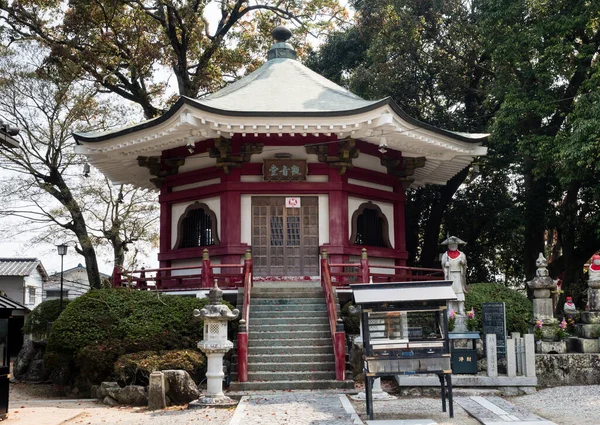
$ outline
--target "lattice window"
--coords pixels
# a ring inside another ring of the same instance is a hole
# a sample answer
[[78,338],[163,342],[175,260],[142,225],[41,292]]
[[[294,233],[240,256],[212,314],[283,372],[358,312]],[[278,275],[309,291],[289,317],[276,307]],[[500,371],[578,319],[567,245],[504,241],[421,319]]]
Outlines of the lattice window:
[[205,204],[199,203],[195,203],[186,209],[178,225],[178,241],[175,247],[182,248],[201,247],[214,245],[219,243],[217,232],[217,223],[216,216],[212,210]]
[[387,219],[379,207],[371,202],[361,204],[354,213],[352,219],[352,234],[350,242],[359,245],[390,248],[388,225]]

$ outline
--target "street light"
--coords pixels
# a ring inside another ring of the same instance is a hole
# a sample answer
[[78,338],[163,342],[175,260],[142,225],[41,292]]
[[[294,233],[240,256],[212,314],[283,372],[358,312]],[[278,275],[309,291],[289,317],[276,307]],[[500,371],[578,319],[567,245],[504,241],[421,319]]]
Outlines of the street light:
[[68,246],[65,244],[64,244],[57,245],[58,254],[61,256],[61,264],[60,285],[60,302],[59,313],[62,313],[63,307],[63,263],[64,255],[66,255]]

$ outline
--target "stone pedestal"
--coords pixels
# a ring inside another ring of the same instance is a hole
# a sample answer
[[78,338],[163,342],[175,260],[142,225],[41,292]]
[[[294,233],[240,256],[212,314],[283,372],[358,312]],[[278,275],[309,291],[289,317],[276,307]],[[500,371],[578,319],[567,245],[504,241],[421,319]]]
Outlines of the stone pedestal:
[[583,353],[596,353],[600,352],[600,339],[588,339],[577,337],[570,337],[568,340],[568,349],[570,352]]
[[600,311],[583,311],[585,312],[581,312],[581,320],[583,323],[590,324],[596,324],[600,325]]
[[544,323],[544,325],[557,323],[557,320],[553,316],[553,304],[551,298],[535,298],[533,301],[533,316],[535,320],[541,319]]
[[563,354],[567,353],[567,341],[563,340],[564,341],[536,341],[535,346],[535,352],[538,354]]

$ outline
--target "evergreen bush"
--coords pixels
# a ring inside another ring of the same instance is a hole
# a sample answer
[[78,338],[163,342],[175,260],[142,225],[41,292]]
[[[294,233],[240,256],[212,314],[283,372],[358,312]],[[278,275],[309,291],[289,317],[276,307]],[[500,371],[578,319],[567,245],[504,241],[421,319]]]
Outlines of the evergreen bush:
[[[58,317],[60,313],[60,299],[53,299],[42,302],[27,315],[24,322],[23,331],[24,334],[30,334],[39,339],[46,339],[50,324],[54,322]],[[70,301],[66,299],[63,299],[63,310],[68,305]]]
[[202,339],[203,327],[202,321],[193,317],[193,310],[203,308],[209,301],[205,298],[186,297],[173,295],[164,295],[153,292],[111,288],[107,289],[93,290],[71,302],[55,322],[49,335],[46,356],[48,366],[69,364],[79,381],[83,380],[89,383],[97,383],[109,377],[114,372],[114,363],[122,355],[146,351],[158,352],[167,350],[188,349],[197,350],[196,345]]
[[477,329],[482,330],[482,303],[489,302],[505,302],[507,333],[515,332],[527,333],[531,322],[533,313],[532,302],[522,293],[518,291],[497,283],[478,283],[469,286],[469,291],[466,295],[465,300],[465,311],[469,311],[472,307],[475,311],[475,320],[477,320]]

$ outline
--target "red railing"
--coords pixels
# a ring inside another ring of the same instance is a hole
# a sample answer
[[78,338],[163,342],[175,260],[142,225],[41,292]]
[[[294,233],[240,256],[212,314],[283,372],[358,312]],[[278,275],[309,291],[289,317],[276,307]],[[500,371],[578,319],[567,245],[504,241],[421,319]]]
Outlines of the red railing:
[[[113,287],[128,287],[143,290],[172,291],[211,288],[216,280],[221,288],[234,288],[243,286],[248,265],[246,260],[241,264],[211,264],[208,250],[204,249],[201,265],[193,265],[176,267],[134,270],[130,271],[125,271],[115,267],[113,277]],[[251,268],[251,257],[249,263]],[[220,270],[215,273],[215,269]]]
[[[326,262],[324,265],[331,277],[332,286],[345,286],[351,283],[368,283],[372,279],[373,283],[384,282],[430,281],[433,280],[444,280],[444,274],[442,269],[410,267],[375,264],[370,264],[368,259],[367,250],[363,247],[360,262],[356,263],[332,263]],[[387,274],[382,270],[392,270]]]
[[248,379],[248,335],[250,311],[252,280],[252,264],[251,251],[247,249],[244,262],[245,263],[244,282],[244,293],[242,311],[242,317],[239,324],[237,344],[238,360],[238,382],[246,382]]
[[337,311],[337,305],[331,281],[330,270],[328,264],[327,251],[323,250],[321,257],[321,267],[322,273],[321,278],[321,282],[327,306],[331,337],[334,350],[336,379],[342,381],[346,379],[345,375],[346,371],[345,362],[345,334],[342,321],[338,322]]

